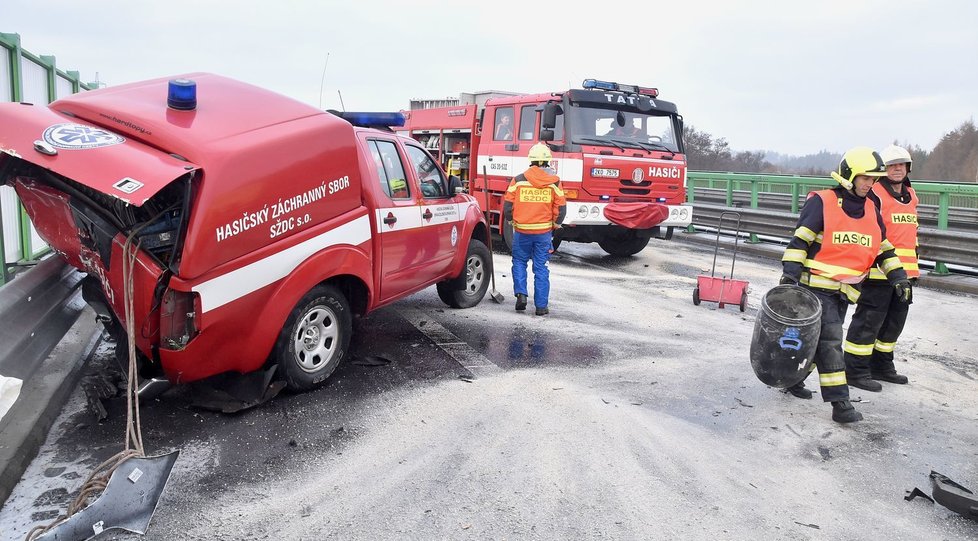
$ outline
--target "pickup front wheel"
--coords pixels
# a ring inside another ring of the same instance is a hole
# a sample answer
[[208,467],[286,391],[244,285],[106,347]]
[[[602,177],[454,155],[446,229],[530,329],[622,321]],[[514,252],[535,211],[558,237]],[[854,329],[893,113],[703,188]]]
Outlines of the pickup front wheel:
[[280,334],[273,352],[273,360],[278,363],[280,373],[291,391],[308,391],[321,385],[339,364],[348,349],[352,328],[349,304],[343,295],[332,286],[322,285],[314,288],[301,299],[288,318]]
[[466,255],[465,264],[461,274],[455,278],[439,282],[436,287],[441,300],[453,308],[469,308],[478,304],[483,299],[489,286],[492,270],[492,262],[491,255],[486,245],[476,239],[471,239]]

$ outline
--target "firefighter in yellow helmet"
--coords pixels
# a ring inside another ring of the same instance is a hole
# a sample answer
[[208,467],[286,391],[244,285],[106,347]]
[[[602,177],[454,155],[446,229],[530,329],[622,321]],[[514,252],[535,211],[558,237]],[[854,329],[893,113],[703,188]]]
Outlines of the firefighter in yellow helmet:
[[547,266],[552,248],[553,231],[563,221],[566,210],[566,202],[558,177],[550,166],[553,154],[545,143],[537,143],[530,148],[528,155],[530,166],[525,172],[514,177],[505,194],[503,210],[505,219],[512,222],[514,230],[512,252],[512,272],[516,302],[515,309],[520,312],[526,309],[528,296],[527,279],[527,263],[532,259],[534,280],[533,298],[537,316],[549,314],[549,270]]
[[[801,211],[796,229],[783,255],[783,275],[780,283],[793,283],[809,289],[819,298],[822,307],[821,328],[814,359],[819,375],[822,400],[833,404],[832,420],[841,423],[855,422],[863,419],[850,402],[842,348],[843,336],[842,324],[849,304],[857,302],[859,295],[858,286],[874,266],[883,270],[890,283],[909,301],[911,285],[891,243],[886,238],[886,229],[871,191],[877,180],[886,175],[885,166],[879,154],[867,147],[856,147],[846,152],[836,171],[831,174],[840,186],[811,193]],[[812,398],[803,381],[787,389],[792,395],[802,398]]]
[[[843,345],[848,385],[878,393],[883,387],[877,380],[898,384],[908,384],[908,377],[897,373],[893,360],[893,351],[905,324],[911,301],[909,294],[894,287],[889,283],[883,269],[873,267],[861,288],[861,293]],[[912,158],[906,149],[891,144],[880,153],[886,168],[886,177],[873,186],[873,193],[877,196],[888,239],[892,243],[909,279],[913,282],[920,275],[917,258],[918,199],[908,176],[912,166]]]

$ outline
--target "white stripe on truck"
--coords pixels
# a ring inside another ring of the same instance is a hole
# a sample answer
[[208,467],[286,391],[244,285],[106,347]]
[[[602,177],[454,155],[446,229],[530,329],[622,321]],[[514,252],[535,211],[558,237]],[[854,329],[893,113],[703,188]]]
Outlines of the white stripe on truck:
[[242,267],[194,286],[191,290],[200,294],[202,311],[207,312],[234,301],[287,276],[308,258],[326,248],[339,245],[348,245],[357,246],[371,239],[370,219],[368,215],[363,215],[322,234]]

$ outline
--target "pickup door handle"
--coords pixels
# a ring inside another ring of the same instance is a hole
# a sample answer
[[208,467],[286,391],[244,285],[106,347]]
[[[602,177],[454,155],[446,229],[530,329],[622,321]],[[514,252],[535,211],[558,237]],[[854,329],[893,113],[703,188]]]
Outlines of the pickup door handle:
[[397,218],[391,214],[389,215],[383,219],[383,222],[387,225],[392,225],[397,222]]
[[510,151],[518,151],[519,149],[519,145],[517,144],[509,144],[505,145],[505,150]]

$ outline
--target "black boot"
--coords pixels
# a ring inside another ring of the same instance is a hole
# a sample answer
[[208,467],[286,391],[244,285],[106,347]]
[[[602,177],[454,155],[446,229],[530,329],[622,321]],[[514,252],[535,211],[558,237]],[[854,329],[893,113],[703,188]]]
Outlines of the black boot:
[[895,370],[891,372],[875,373],[871,375],[872,379],[877,380],[885,381],[890,383],[899,384],[907,384],[909,381],[907,377],[898,373]]
[[798,398],[805,399],[811,399],[813,395],[812,391],[806,388],[804,381],[802,381],[794,385],[786,388],[785,391]]
[[527,295],[523,294],[516,294],[516,300],[515,311],[525,311],[527,304]]
[[843,401],[833,401],[832,404],[833,409],[832,416],[833,421],[840,423],[850,423],[859,421],[863,419],[862,413],[857,412],[848,399]]
[[872,392],[880,392],[882,389],[882,385],[876,381],[867,377],[861,377],[859,378],[847,378],[848,385]]
[[540,316],[546,315],[549,314],[549,309],[545,307],[541,308],[537,307],[535,311],[535,315]]

